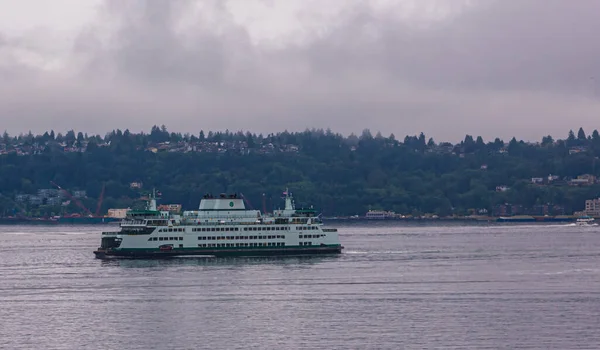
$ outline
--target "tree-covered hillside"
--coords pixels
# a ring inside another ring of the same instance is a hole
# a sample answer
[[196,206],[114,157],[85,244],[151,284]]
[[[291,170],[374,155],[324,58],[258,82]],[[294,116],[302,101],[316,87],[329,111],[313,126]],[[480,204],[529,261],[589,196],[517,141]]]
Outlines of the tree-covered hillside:
[[181,203],[186,210],[196,208],[203,193],[240,192],[258,209],[262,209],[264,201],[268,210],[280,205],[280,193],[288,186],[300,204],[312,204],[326,215],[344,215],[363,214],[370,209],[384,209],[406,214],[429,213],[447,215],[486,210],[491,213],[498,204],[508,203],[528,208],[547,203],[562,205],[568,212],[582,208],[585,200],[600,196],[600,185],[590,176],[571,181],[582,175],[600,175],[600,136],[596,130],[588,137],[581,128],[576,136],[572,131],[565,140],[555,140],[549,135],[536,144],[511,139],[508,143],[498,139],[487,143],[480,137],[467,136],[460,144],[438,143],[422,134],[398,140],[392,135],[385,137],[365,131],[359,136],[344,137],[331,131],[315,130],[296,133],[284,132],[265,136],[239,132],[201,132],[196,135],[173,133],[155,126],[148,135],[116,130],[103,137],[70,131],[64,135],[48,132],[41,135],[4,135],[0,140],[0,216],[21,212],[30,215],[48,215],[80,210],[75,204],[34,201],[40,189],[53,188],[51,181],[70,191],[84,190],[88,196],[81,200],[93,212],[100,192],[105,188],[102,209],[132,206],[141,193],[130,185],[135,182],[142,183],[145,191],[155,187],[162,191],[162,203]]

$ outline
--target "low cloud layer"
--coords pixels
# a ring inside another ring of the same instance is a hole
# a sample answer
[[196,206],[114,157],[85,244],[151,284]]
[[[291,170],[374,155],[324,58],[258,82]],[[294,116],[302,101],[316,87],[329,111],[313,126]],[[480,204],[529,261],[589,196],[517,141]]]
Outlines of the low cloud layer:
[[299,2],[290,8],[278,8],[267,0],[235,1],[134,1],[106,1],[99,6],[93,22],[77,30],[66,51],[48,44],[48,38],[61,38],[50,31],[15,35],[8,32],[0,33],[0,127],[15,132],[74,129],[101,134],[115,128],[147,131],[154,124],[166,124],[171,130],[196,133],[200,130],[248,130],[265,133],[287,129],[328,128],[347,134],[367,129],[400,135],[423,132],[437,139],[455,141],[470,133],[489,139],[498,136],[538,140],[543,135],[565,136],[567,130],[581,126],[589,130],[597,128],[600,114],[600,45],[594,39],[600,24],[594,17],[600,10],[599,1],[579,0],[576,7],[562,0],[492,0],[453,2],[453,7],[440,7],[448,2],[431,0],[423,2],[402,1],[336,2],[321,11],[309,1]]

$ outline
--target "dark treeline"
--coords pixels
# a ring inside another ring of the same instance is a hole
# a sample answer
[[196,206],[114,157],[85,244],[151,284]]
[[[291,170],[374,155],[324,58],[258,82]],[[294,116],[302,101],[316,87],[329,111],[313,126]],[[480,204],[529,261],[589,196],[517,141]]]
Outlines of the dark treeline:
[[[239,132],[201,132],[195,135],[168,132],[166,128],[154,126],[149,134],[116,130],[103,137],[70,131],[63,135],[52,131],[39,135],[29,134],[14,136],[5,133],[0,140],[0,214],[9,215],[17,211],[28,212],[32,215],[47,215],[80,210],[71,204],[68,208],[16,202],[18,194],[35,194],[39,189],[52,188],[50,180],[70,191],[85,190],[88,197],[82,201],[92,210],[104,186],[105,192],[102,209],[133,206],[141,191],[130,187],[131,182],[141,182],[145,191],[156,188],[163,192],[162,203],[181,203],[185,209],[195,209],[203,193],[243,193],[256,209],[262,209],[264,202],[268,210],[281,205],[280,194],[288,186],[300,204],[312,204],[326,215],[344,215],[363,214],[370,209],[383,209],[408,214],[433,213],[441,215],[463,214],[484,209],[491,212],[497,204],[508,203],[530,207],[547,203],[563,205],[569,211],[582,209],[585,200],[599,196],[600,187],[594,183],[583,186],[570,186],[569,180],[585,174],[600,175],[600,136],[596,130],[588,137],[581,128],[578,133],[569,132],[567,138],[556,140],[547,135],[539,143],[496,139],[490,142],[468,135],[458,144],[438,143],[422,134],[398,140],[393,136],[372,135],[367,129],[360,135],[343,136],[327,130],[312,130],[262,135]],[[549,183],[545,180],[551,174],[559,177]],[[533,184],[532,178],[545,178],[541,183]],[[498,186],[507,186],[509,190],[499,191]]]

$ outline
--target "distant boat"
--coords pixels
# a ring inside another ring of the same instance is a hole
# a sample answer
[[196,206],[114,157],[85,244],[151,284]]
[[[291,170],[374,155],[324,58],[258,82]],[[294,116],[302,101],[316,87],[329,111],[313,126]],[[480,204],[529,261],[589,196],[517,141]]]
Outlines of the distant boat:
[[495,221],[500,222],[534,222],[536,221],[534,217],[530,216],[526,216],[524,215],[522,216],[500,217]]
[[587,216],[583,216],[578,218],[577,217],[576,224],[578,226],[598,226],[597,222],[596,224],[594,218]]
[[395,213],[394,212],[379,210],[370,210],[365,214],[365,219],[374,220],[381,220],[392,219],[396,217]]

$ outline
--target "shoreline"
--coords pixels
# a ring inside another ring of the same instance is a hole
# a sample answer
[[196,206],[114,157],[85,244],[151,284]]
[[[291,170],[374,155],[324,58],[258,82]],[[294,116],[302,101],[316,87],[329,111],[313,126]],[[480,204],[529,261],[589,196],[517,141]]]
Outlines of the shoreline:
[[[487,223],[516,223],[533,224],[564,223],[575,223],[578,217],[565,215],[565,216],[548,217],[542,216],[487,217],[482,216],[474,217],[452,217],[432,218],[428,217],[420,218],[397,218],[375,219],[369,219],[362,217],[357,218],[349,217],[325,217],[321,220],[326,223],[371,223],[375,224],[380,223],[396,223],[400,224],[411,223],[478,223],[482,224]],[[104,222],[99,221],[85,222],[75,222],[38,218],[25,219],[7,218],[0,218],[0,226],[21,225],[64,226],[88,226],[92,225],[97,226],[118,225],[119,221],[112,220]],[[593,218],[599,220],[600,218]]]

